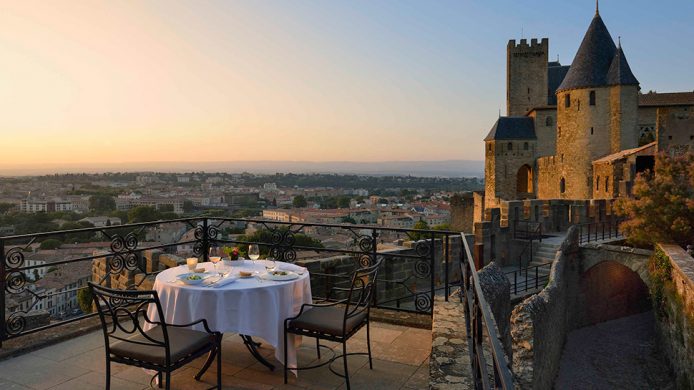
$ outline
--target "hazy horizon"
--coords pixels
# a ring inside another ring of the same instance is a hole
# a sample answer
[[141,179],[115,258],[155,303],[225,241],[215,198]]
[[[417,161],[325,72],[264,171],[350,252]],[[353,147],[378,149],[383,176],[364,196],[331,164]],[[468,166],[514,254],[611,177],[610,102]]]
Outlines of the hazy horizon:
[[472,160],[410,161],[392,161],[370,162],[348,161],[266,161],[229,161],[207,162],[183,162],[167,161],[153,162],[134,162],[115,164],[108,163],[94,164],[64,164],[51,166],[44,164],[37,164],[33,166],[15,167],[0,167],[0,176],[31,176],[51,174],[125,172],[147,172],[180,173],[198,172],[202,171],[210,173],[240,173],[245,172],[263,174],[286,173],[327,173],[346,174],[415,176],[434,177],[483,177],[484,161]]

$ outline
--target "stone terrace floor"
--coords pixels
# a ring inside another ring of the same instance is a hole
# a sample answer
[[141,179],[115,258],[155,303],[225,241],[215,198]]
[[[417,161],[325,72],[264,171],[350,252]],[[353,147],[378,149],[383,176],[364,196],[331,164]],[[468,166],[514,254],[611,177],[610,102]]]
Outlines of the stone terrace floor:
[[[74,339],[40,349],[26,354],[0,361],[0,389],[104,389],[105,361],[102,334],[100,330]],[[353,389],[426,389],[429,384],[429,357],[431,349],[431,330],[371,322],[371,336],[374,370],[369,369],[367,356],[353,356],[349,358],[350,381]],[[240,337],[234,334],[226,334],[223,343],[223,389],[345,389],[344,380],[330,372],[326,366],[317,369],[301,371],[298,379],[290,375],[289,384],[284,386],[281,366],[274,358],[274,349],[264,344],[259,351],[277,367],[273,373],[256,361],[245,348]],[[216,362],[208,371],[199,383],[192,378],[205,359],[201,358],[178,370],[172,376],[172,388],[191,390],[208,388],[216,383]],[[112,363],[111,389],[148,389],[151,377],[141,369]],[[299,365],[316,364],[315,339],[303,337],[303,346],[298,350]],[[365,328],[353,337],[347,343],[348,352],[366,351]],[[342,360],[332,363],[336,370],[342,373]],[[327,345],[341,351],[341,345],[334,343],[322,342]],[[324,350],[321,355],[325,358],[331,353]]]

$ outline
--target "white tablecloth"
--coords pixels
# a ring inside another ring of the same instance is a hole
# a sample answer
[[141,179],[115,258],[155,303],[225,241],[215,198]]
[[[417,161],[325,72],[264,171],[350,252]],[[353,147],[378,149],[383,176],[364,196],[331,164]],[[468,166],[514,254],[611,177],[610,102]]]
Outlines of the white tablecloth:
[[[283,333],[284,319],[297,315],[303,303],[312,303],[309,273],[300,267],[287,263],[277,262],[278,269],[304,271],[298,279],[283,282],[271,281],[260,281],[256,278],[239,279],[233,282],[216,287],[191,286],[175,280],[177,275],[190,272],[185,265],[165,270],[157,276],[154,285],[161,301],[166,323],[183,324],[205,318],[212,330],[224,333],[230,332],[259,337],[274,347],[277,360],[283,363]],[[237,274],[240,270],[265,273],[264,261],[253,262],[246,259],[240,266],[232,266],[231,276]],[[290,334],[288,340],[288,367],[296,368],[296,349],[301,342],[300,336],[294,336]],[[151,305],[148,309],[148,317],[154,321],[158,320],[155,306]],[[203,267],[208,271],[213,271],[213,263],[202,263],[197,267]],[[201,324],[194,329],[204,330]]]

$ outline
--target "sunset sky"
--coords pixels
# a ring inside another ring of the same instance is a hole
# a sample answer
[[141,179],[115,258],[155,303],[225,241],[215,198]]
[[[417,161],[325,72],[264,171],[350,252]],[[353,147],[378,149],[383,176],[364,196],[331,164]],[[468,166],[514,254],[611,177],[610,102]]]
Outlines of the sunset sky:
[[[550,57],[569,64],[594,13],[594,1],[312,1],[0,1],[0,167],[46,164],[184,161],[268,160],[351,161],[483,159],[482,140],[505,105],[505,46],[510,38],[550,37]],[[644,91],[681,91],[694,89],[692,38],[694,34],[694,1],[638,1],[601,1],[601,14],[614,38],[621,34],[625,53]]]

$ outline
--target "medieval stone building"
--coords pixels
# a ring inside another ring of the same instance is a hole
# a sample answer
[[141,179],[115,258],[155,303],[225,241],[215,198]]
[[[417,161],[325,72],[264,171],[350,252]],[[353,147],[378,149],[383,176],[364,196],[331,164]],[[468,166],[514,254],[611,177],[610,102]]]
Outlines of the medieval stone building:
[[638,172],[652,167],[654,154],[660,151],[675,153],[694,150],[694,92],[666,93],[641,93],[638,79],[632,72],[620,41],[616,44],[597,10],[570,67],[548,61],[549,43],[548,38],[515,41],[510,39],[507,48],[507,116],[500,116],[485,139],[485,208],[499,207],[502,201],[525,199],[608,199],[630,195],[632,181]]

